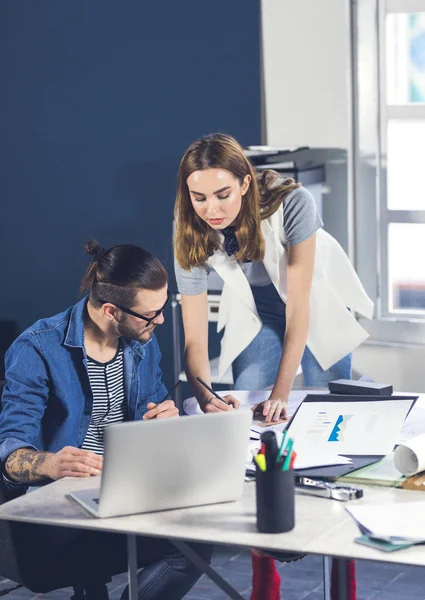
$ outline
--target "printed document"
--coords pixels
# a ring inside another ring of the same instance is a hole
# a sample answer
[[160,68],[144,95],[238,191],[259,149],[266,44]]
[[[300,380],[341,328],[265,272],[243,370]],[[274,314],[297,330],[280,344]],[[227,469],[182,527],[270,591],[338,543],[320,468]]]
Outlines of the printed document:
[[294,445],[306,450],[317,451],[325,449],[335,454],[362,455],[385,455],[391,453],[398,437],[407,414],[414,400],[408,398],[400,400],[340,401],[327,401],[323,399],[319,402],[309,401],[303,402],[288,428],[288,435],[294,439]]

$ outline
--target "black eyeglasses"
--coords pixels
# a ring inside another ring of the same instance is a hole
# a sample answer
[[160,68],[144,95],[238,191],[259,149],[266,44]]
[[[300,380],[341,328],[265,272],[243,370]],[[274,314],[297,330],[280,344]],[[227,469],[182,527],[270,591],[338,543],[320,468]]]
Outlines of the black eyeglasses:
[[147,317],[119,304],[105,300],[99,299],[99,302],[103,304],[109,303],[115,306],[125,313],[140,319],[146,321],[146,328],[157,318],[162,314],[166,307],[169,301],[170,297],[169,291],[167,293],[167,299],[165,303],[162,308],[156,311],[153,317]]

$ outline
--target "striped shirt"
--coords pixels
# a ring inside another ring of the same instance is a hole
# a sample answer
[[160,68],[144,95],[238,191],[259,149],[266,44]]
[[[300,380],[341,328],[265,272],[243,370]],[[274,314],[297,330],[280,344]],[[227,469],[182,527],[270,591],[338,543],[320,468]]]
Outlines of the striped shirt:
[[88,373],[93,396],[93,404],[90,424],[82,448],[92,451],[98,454],[103,454],[104,442],[104,430],[107,425],[127,420],[127,407],[125,397],[124,376],[123,348],[120,342],[115,358],[105,363],[101,363],[87,356],[87,365]]

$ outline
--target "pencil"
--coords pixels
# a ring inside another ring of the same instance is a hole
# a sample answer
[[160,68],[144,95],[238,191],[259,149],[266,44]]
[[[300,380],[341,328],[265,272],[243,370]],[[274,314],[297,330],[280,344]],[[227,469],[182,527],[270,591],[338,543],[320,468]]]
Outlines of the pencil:
[[174,391],[181,382],[181,380],[178,380],[176,384],[173,387],[166,395],[161,402],[163,402],[168,399],[167,398],[171,397],[172,392]]
[[218,399],[225,403],[226,405],[230,405],[224,398],[219,395],[205,382],[199,377],[196,377],[197,380],[208,390]]

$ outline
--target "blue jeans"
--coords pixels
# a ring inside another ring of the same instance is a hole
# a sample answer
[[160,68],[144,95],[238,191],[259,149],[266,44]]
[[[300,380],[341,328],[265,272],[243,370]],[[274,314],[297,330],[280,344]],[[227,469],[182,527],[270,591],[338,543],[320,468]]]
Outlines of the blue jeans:
[[[39,582],[40,578],[48,581],[51,585],[41,589],[38,583],[37,591],[48,591],[65,585],[88,584],[94,586],[109,581],[111,576],[127,571],[127,556],[126,537],[120,534],[79,530],[71,528],[20,523],[13,523],[13,535],[20,549],[20,557],[27,566],[27,580]],[[167,539],[137,536],[137,550],[138,566],[143,569],[138,573],[138,599],[143,600],[178,600],[183,599],[203,573],[192,563]],[[190,542],[189,546],[206,562],[210,564],[213,548],[211,544]],[[121,596],[122,600],[128,599],[128,587]]]
[[[285,305],[278,294],[273,284],[262,287],[251,287],[258,312],[263,324],[259,333],[249,345],[235,360],[232,365],[235,390],[259,390],[274,384],[277,374],[283,346],[286,324]],[[325,371],[321,367],[309,349],[306,346],[301,362],[305,387],[327,387],[329,381],[337,379],[351,379],[351,353]]]
[[[144,567],[138,574],[138,600],[179,600],[187,594],[202,574],[196,566],[192,563],[168,540],[157,538],[143,538],[137,537],[138,560]],[[201,558],[209,564],[212,556],[212,544],[190,543],[191,548],[196,551]],[[128,600],[128,588],[125,588],[120,600]]]

